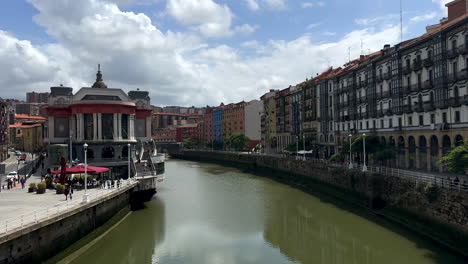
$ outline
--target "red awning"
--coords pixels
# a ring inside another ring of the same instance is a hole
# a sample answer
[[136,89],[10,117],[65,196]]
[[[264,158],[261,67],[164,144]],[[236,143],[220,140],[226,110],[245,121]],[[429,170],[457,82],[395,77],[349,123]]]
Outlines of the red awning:
[[[83,165],[78,165],[70,168],[66,168],[65,174],[74,174],[85,173],[85,166]],[[104,167],[100,167],[90,166],[88,164],[87,169],[87,173],[100,173],[109,171],[109,169]],[[50,174],[60,174],[61,170],[55,170],[57,171],[54,171]]]

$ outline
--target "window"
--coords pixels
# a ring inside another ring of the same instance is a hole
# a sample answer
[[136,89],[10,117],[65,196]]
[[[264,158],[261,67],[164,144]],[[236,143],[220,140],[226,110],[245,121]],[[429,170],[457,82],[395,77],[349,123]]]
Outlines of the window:
[[452,50],[455,51],[457,46],[457,41],[455,38],[452,42]]
[[400,116],[398,119],[398,125],[401,129],[402,125],[402,120]]
[[455,111],[455,123],[459,123],[460,121],[460,111]]
[[411,78],[409,77],[407,77],[407,81],[408,89],[410,87],[411,83]]
[[83,114],[84,124],[84,139],[87,140],[93,140],[94,131],[93,118],[93,114]]
[[433,80],[433,71],[431,70],[430,69],[428,73],[429,77],[429,82],[432,86]]
[[428,58],[431,59],[432,57],[432,50],[429,50],[428,53]]
[[347,129],[350,130],[350,123],[347,124]]
[[383,127],[384,129],[384,120],[383,119],[379,121],[382,121],[380,123],[382,124],[380,125],[382,129]]
[[358,123],[360,124],[360,129],[362,130],[363,129],[362,124],[362,122]]
[[417,76],[417,80],[418,88],[421,88],[422,79],[421,74],[420,72]]
[[458,64],[456,60],[452,65],[453,73],[453,74],[455,77],[458,71]]
[[389,128],[392,128],[393,126],[392,122],[393,123],[392,121],[394,120],[390,119],[389,120]]
[[434,124],[435,122],[435,114],[431,114],[430,116],[430,120],[431,124]]
[[122,114],[121,117],[121,131],[122,139],[129,139],[128,129],[129,119],[129,115],[127,114]]
[[416,59],[418,62],[421,61],[421,57],[420,54],[418,54]]
[[110,140],[114,139],[113,130],[114,126],[113,125],[113,119],[114,115],[112,114],[102,114],[102,129],[101,127],[102,135],[102,139],[106,140]]
[[406,59],[406,65],[409,69],[410,65],[410,59]]
[[369,123],[370,122],[366,121],[366,125],[365,129],[369,129]]
[[419,118],[419,125],[422,126],[424,125],[424,120],[423,115],[420,115]]
[[373,128],[376,128],[376,122],[377,121],[373,120]]
[[445,112],[443,113],[442,114],[442,121],[443,123],[447,123],[447,113]]
[[408,125],[411,126],[412,126],[412,116],[409,116],[408,119]]
[[382,69],[379,69],[379,75],[381,79],[382,77]]

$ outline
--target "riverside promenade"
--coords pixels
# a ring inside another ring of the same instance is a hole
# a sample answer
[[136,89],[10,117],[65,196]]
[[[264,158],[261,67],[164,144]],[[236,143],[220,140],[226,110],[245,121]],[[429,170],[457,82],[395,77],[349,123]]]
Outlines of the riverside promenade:
[[[0,193],[0,238],[5,235],[32,224],[51,217],[79,207],[84,206],[83,201],[84,190],[75,190],[72,199],[66,199],[64,194],[56,194],[56,191],[48,188],[44,194],[28,193],[28,186],[30,182],[41,182],[40,171],[29,178],[23,190],[21,184],[17,184],[15,188],[9,190],[5,189]],[[90,202],[111,194],[130,184],[133,180],[123,181],[121,188],[104,188],[106,189],[96,188],[87,190]]]

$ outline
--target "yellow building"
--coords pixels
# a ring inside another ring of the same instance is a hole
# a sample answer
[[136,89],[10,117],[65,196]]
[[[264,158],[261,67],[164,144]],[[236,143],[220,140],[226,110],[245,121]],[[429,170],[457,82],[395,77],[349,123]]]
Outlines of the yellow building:
[[31,153],[43,151],[44,149],[43,132],[42,134],[43,129],[42,124],[13,124],[9,126],[10,130],[10,143],[18,150]]
[[264,105],[264,111],[261,119],[262,125],[261,123],[262,135],[262,143],[265,153],[271,153],[276,151],[277,143],[276,139],[277,135],[276,108],[276,103],[275,96],[278,90],[272,90],[262,96],[261,99]]

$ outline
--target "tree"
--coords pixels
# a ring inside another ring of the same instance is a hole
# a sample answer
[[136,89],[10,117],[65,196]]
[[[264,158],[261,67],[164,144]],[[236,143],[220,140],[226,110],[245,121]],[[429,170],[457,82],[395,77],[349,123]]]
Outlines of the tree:
[[196,137],[192,136],[192,137],[187,138],[183,140],[183,143],[184,147],[188,148],[189,149],[194,147],[200,144],[200,140]]
[[233,134],[226,139],[226,144],[232,148],[233,148],[238,151],[243,150],[245,149],[250,139],[246,136],[244,134],[240,134],[234,133],[236,134]]
[[457,147],[451,150],[448,154],[443,157],[438,161],[438,165],[442,165],[446,167],[450,172],[460,174],[464,173],[467,168],[468,170],[468,140],[466,140],[463,145]]
[[[286,151],[295,152],[297,147],[299,151],[304,150],[303,145],[304,147],[304,143],[302,137],[299,137],[299,140],[296,146],[296,142],[294,142],[288,145],[285,149]],[[309,138],[305,138],[305,150],[316,150],[317,148],[317,146],[312,144],[312,142],[316,139],[312,137],[307,137]]]
[[[383,161],[395,158],[396,154],[396,150],[392,147],[387,145],[380,142],[378,136],[366,136],[365,142],[366,150],[366,154],[369,154],[372,159],[379,161]],[[351,143],[351,149],[352,153],[363,153],[363,148],[364,142],[363,135],[354,139]],[[349,142],[345,142],[342,146],[339,156],[344,157],[349,156]]]

